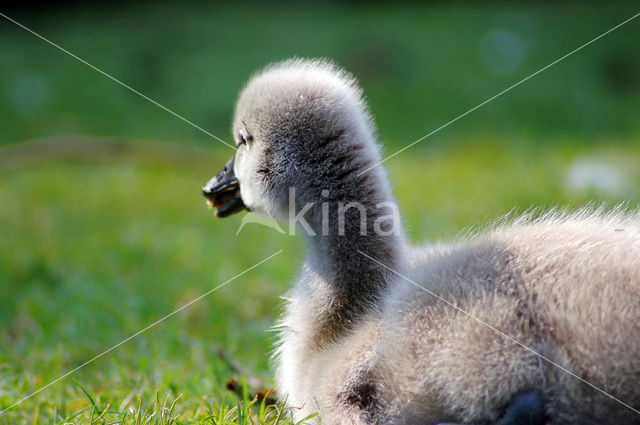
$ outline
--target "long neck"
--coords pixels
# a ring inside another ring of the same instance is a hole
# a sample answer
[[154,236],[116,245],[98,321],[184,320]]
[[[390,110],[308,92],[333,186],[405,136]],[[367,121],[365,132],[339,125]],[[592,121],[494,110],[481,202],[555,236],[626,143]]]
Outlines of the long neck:
[[329,340],[335,339],[357,322],[363,315],[376,312],[391,283],[397,279],[396,273],[403,273],[406,244],[398,212],[382,170],[373,170],[359,176],[352,176],[348,184],[332,185],[331,190],[323,189],[319,195],[312,190],[314,202],[308,200],[295,202],[295,210],[298,215],[306,209],[306,214],[298,216],[297,228],[306,236],[307,248],[307,266],[314,277],[311,296],[317,299],[318,309],[317,315],[320,337]]

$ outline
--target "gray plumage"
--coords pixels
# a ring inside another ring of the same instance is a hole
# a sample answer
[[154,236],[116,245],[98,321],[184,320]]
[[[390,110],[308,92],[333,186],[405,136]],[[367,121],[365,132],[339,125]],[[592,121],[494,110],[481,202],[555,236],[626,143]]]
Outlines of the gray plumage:
[[[285,221],[312,202],[305,216],[311,230],[300,229],[307,241],[306,260],[289,295],[279,328],[281,337],[276,356],[278,386],[298,420],[317,410],[323,424],[525,423],[512,419],[541,402],[544,418],[531,419],[532,423],[565,424],[639,424],[640,415],[549,362],[555,363],[630,406],[640,410],[640,214],[618,210],[569,213],[551,212],[536,219],[521,217],[477,235],[447,244],[410,247],[401,228],[391,229],[392,221],[377,205],[394,201],[383,165],[361,173],[381,159],[372,120],[354,78],[329,62],[295,59],[272,65],[255,75],[243,89],[237,104],[232,132],[239,146],[234,166],[244,204],[250,210]],[[367,218],[363,229],[357,207],[346,211],[343,235],[339,235],[337,205],[355,201],[363,205]],[[295,188],[295,203],[289,204],[289,188]],[[456,309],[437,298],[434,294],[460,308]],[[322,202],[331,207],[322,211]]]

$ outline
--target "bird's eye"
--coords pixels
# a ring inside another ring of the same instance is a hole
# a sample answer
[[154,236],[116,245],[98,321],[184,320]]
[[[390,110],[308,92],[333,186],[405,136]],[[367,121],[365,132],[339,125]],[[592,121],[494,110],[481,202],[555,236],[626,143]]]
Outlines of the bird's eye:
[[238,133],[238,138],[239,140],[238,147],[243,146],[247,147],[248,148],[250,144],[253,140],[253,136],[251,135],[250,134],[245,137],[242,133]]

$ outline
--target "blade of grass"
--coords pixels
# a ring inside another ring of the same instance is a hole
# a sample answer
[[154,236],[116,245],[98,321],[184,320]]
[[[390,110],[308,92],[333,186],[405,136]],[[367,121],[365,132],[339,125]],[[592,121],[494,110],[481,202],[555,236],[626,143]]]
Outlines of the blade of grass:
[[72,381],[79,387],[89,400],[90,402],[98,413],[101,416],[102,412],[99,408],[96,402],[89,393],[76,379],[72,378]]

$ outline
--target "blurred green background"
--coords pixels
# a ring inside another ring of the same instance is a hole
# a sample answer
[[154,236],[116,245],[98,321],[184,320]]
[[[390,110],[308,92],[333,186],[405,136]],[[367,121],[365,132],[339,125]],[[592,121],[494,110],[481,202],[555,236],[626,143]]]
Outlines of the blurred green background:
[[[176,410],[182,423],[207,421],[209,413],[228,412],[232,421],[242,422],[224,385],[234,371],[217,353],[221,348],[256,374],[268,377],[273,334],[268,331],[280,311],[280,299],[302,260],[302,241],[260,226],[247,226],[236,236],[242,216],[216,221],[200,196],[200,188],[231,155],[231,149],[6,20],[0,17],[0,405],[2,409],[280,249],[283,253],[82,369],[59,382],[0,416],[1,423],[57,423],[90,406],[72,421],[88,424],[92,403],[80,386],[116,420],[135,408],[152,418],[154,393],[180,398]],[[234,98],[252,72],[269,63],[294,56],[331,58],[358,77],[378,125],[385,152],[391,154],[639,12],[637,2],[543,2],[383,3],[308,1],[291,3],[210,2],[106,4],[58,3],[9,7],[2,12],[227,142]],[[576,208],[589,202],[635,206],[640,198],[640,17],[386,162],[412,241],[447,239],[491,223],[506,213],[524,211],[532,206]]]

